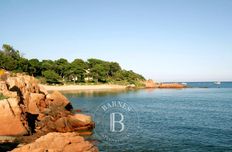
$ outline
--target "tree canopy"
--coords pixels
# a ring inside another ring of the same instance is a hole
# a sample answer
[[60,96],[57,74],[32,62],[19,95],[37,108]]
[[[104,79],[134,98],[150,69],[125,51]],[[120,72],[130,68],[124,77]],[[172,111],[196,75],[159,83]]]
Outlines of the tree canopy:
[[17,72],[23,72],[36,77],[45,79],[47,83],[67,83],[65,82],[84,83],[88,82],[95,83],[119,83],[123,82],[123,84],[138,84],[136,83],[145,80],[143,76],[136,73],[132,71],[123,70],[117,62],[110,62],[98,59],[92,58],[85,61],[78,58],[71,62],[63,58],[54,61],[52,60],[44,60],[40,61],[37,59],[28,59],[23,57],[18,50],[16,50],[11,46],[5,43],[0,51],[0,67],[6,70]]

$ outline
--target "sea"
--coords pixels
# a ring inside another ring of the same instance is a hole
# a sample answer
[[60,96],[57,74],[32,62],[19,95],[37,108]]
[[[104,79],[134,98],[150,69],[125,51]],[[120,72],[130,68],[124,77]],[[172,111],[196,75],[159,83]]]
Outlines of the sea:
[[[94,121],[98,122],[99,118],[96,118],[96,111],[105,103],[113,101],[121,101],[131,106],[137,117],[130,117],[130,125],[129,129],[134,128],[130,131],[126,130],[123,135],[118,132],[119,136],[110,136],[106,130],[98,127],[97,122],[93,135],[86,138],[98,146],[99,150],[103,152],[176,152],[232,152],[232,82],[222,82],[219,84],[212,82],[187,82],[189,88],[181,89],[143,89],[118,91],[112,90],[93,91],[69,93],[65,93],[65,95],[72,103],[75,109],[81,109],[82,112],[92,116]],[[116,141],[110,141],[102,135],[118,138]],[[101,124],[108,126],[109,122],[108,120],[102,120]],[[128,132],[130,132],[130,136],[124,138]],[[118,122],[118,127],[123,125]],[[124,116],[125,120],[127,115]]]

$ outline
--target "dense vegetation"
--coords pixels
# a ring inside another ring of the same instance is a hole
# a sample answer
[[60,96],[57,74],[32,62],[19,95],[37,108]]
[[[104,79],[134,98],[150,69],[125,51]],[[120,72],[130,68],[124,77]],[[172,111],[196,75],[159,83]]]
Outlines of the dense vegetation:
[[72,82],[77,83],[104,83],[127,84],[131,84],[140,85],[141,81],[145,81],[144,77],[132,71],[123,70],[117,62],[109,62],[97,59],[88,59],[86,62],[81,59],[76,59],[70,63],[66,59],[62,58],[54,61],[52,60],[44,60],[40,61],[37,59],[27,59],[22,56],[18,50],[16,50],[10,45],[5,44],[2,46],[2,50],[0,50],[0,67],[10,71],[17,72],[24,72],[28,74],[36,77],[48,83],[68,83]]

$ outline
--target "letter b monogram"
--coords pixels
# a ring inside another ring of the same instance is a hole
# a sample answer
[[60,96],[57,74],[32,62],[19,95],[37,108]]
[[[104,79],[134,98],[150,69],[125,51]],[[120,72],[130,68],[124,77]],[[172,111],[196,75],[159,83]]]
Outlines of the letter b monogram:
[[[124,126],[125,127],[123,122],[124,118],[123,114],[118,112],[114,112],[116,113],[111,113],[110,116],[110,131],[113,132],[121,132],[124,130]],[[120,130],[116,130],[115,125],[117,122],[121,127],[121,129]],[[115,120],[116,116],[115,118],[116,115],[120,116],[120,119],[119,120]]]

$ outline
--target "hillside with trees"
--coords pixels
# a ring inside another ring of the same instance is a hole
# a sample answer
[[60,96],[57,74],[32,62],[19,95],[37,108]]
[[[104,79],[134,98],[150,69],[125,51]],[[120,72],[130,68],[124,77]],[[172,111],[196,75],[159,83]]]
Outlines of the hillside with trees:
[[36,77],[45,83],[54,84],[62,84],[75,83],[79,84],[84,83],[105,83],[120,84],[125,85],[134,84],[137,86],[142,85],[142,83],[145,79],[143,76],[132,71],[128,71],[121,68],[117,62],[110,62],[92,58],[85,61],[81,59],[76,59],[70,63],[67,59],[61,58],[57,60],[44,60],[40,61],[37,59],[28,59],[23,57],[20,53],[20,51],[16,50],[11,46],[5,43],[0,51],[0,68],[10,71],[15,72],[23,72],[32,76]]

